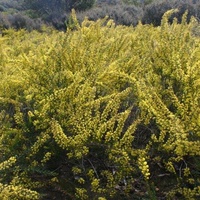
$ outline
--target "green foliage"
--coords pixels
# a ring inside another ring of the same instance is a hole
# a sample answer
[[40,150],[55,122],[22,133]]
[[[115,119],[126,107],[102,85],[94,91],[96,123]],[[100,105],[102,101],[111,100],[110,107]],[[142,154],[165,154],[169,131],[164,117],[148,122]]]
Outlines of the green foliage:
[[0,39],[0,171],[0,199],[44,199],[52,196],[61,199],[154,199],[164,197],[170,199],[179,198],[192,199],[199,198],[200,192],[199,168],[200,164],[200,76],[199,61],[200,51],[199,38],[193,34],[193,28],[198,25],[195,18],[187,25],[186,14],[183,16],[182,23],[178,24],[176,20],[170,25],[167,20],[174,11],[170,11],[165,14],[159,27],[140,24],[136,27],[116,26],[112,20],[103,19],[93,22],[86,19],[79,25],[74,12],[72,14],[72,26],[64,33],[48,29],[42,33],[10,30],[4,32]]

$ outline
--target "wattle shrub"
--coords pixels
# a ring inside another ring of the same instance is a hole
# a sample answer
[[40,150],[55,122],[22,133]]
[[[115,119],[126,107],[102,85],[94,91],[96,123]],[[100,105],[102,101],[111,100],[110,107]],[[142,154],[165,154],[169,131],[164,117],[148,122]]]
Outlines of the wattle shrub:
[[180,25],[176,20],[170,25],[168,19],[173,11],[166,12],[159,27],[140,24],[136,27],[116,26],[112,21],[104,19],[94,22],[86,20],[80,25],[72,12],[72,29],[68,29],[66,33],[55,31],[48,29],[44,33],[8,30],[0,38],[0,169],[0,199],[47,199],[52,198],[63,199],[96,199],[100,200],[111,199],[161,199],[197,199],[200,195],[200,181],[199,177],[200,155],[200,70],[199,64],[200,46],[199,37],[193,34],[193,29],[199,25],[194,18],[188,25],[185,14]]

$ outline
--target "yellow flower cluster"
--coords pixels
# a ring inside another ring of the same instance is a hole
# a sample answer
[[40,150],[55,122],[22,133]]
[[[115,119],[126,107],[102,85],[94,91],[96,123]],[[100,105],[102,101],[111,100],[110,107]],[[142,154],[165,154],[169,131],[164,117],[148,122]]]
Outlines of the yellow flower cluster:
[[52,153],[51,152],[47,152],[47,154],[46,152],[42,160],[41,161],[42,164],[44,164],[48,161],[49,161],[52,155]]
[[78,188],[77,186],[76,191],[76,193],[75,194],[77,199],[86,200],[88,199],[87,190],[82,188]]
[[69,142],[67,136],[64,134],[62,129],[60,125],[57,121],[53,120],[52,123],[52,130],[53,136],[58,145],[62,148],[65,149],[67,148]]
[[148,180],[150,177],[150,173],[148,164],[145,157],[139,157],[138,160],[138,164],[139,168],[141,171],[145,179]]
[[179,189],[179,192],[186,198],[184,199],[193,200],[199,199],[198,198],[200,194],[200,186],[196,186],[198,187],[193,188],[195,189],[185,188],[186,187]]
[[1,163],[0,164],[0,170],[4,170],[10,168],[14,163],[15,165],[16,159],[15,157],[10,157],[9,159]]
[[165,164],[166,165],[166,169],[170,172],[176,174],[176,172],[172,162],[170,161]]
[[92,191],[96,192],[97,191],[99,186],[99,181],[100,183],[99,179],[95,178],[94,180],[93,178],[91,185],[92,187]]
[[36,142],[32,145],[31,149],[32,153],[31,152],[30,157],[36,154],[45,143],[46,141],[47,143],[47,140],[51,137],[46,133],[45,132],[43,133],[38,137]]
[[5,200],[12,200],[10,199],[15,200],[21,199],[32,200],[38,200],[39,198],[39,194],[37,192],[21,187],[23,186],[7,185],[2,185],[0,188],[0,199]]

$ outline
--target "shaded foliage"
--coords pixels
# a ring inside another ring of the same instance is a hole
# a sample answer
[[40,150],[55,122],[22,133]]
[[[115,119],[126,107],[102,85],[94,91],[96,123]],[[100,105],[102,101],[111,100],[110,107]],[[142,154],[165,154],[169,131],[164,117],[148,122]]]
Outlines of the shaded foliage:
[[77,16],[80,21],[83,21],[84,17],[87,16],[89,20],[97,20],[103,18],[107,16],[109,18],[107,19],[111,19],[117,24],[126,25],[128,26],[133,25],[133,26],[137,25],[138,22],[141,17],[143,12],[141,8],[135,6],[121,5],[120,4],[118,5],[109,6],[104,4],[105,5],[103,5],[99,7],[95,7],[91,9],[86,12],[81,12],[77,13]]
[[13,28],[17,30],[21,29],[25,29],[29,31],[34,30],[41,30],[44,23],[39,19],[32,19],[25,15],[19,14],[21,13],[11,14],[4,14],[0,13],[0,29],[6,29]]
[[198,2],[187,0],[183,1],[171,0],[167,0],[165,1],[157,1],[145,7],[144,12],[143,19],[142,17],[142,22],[148,24],[152,24],[156,26],[158,26],[161,24],[161,20],[163,15],[167,10],[174,9],[178,9],[178,12],[172,15],[170,19],[171,23],[173,19],[175,17],[177,18],[179,23],[180,23],[183,15],[187,10],[188,14],[187,17],[187,21],[188,23],[192,16],[196,17],[198,20],[200,16],[199,14],[200,10],[200,2],[196,1]]

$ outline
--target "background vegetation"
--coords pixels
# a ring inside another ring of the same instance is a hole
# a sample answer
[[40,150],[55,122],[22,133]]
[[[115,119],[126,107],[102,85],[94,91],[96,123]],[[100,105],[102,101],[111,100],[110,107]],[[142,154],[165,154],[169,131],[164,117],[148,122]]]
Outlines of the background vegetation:
[[76,9],[77,17],[80,22],[82,22],[86,16],[91,20],[97,20],[106,16],[110,19],[113,19],[116,24],[137,26],[139,20],[146,24],[152,24],[156,26],[160,25],[163,14],[170,9],[178,9],[179,11],[170,18],[177,17],[180,23],[183,14],[188,10],[188,21],[194,15],[198,20],[200,17],[200,2],[196,0],[126,0],[30,0],[0,0],[0,29],[7,29],[11,27],[17,29],[24,28],[28,30],[41,30],[44,25],[52,26],[57,29],[65,31],[68,25],[69,25],[71,9]]
[[183,15],[182,22],[178,24],[178,19],[174,19],[172,23],[167,20],[176,13],[176,9],[165,13],[160,26],[146,25],[139,24],[135,27],[117,25],[111,20],[103,19],[96,22],[85,19],[80,25],[73,10],[71,17],[71,21],[66,32],[61,32],[48,28],[29,32],[25,30],[16,31],[12,29],[3,30],[0,40],[0,157],[0,199],[10,200],[17,199],[95,199],[99,200],[124,199],[200,199],[200,68],[200,50],[199,25],[197,20],[193,17],[187,24],[187,13]]

